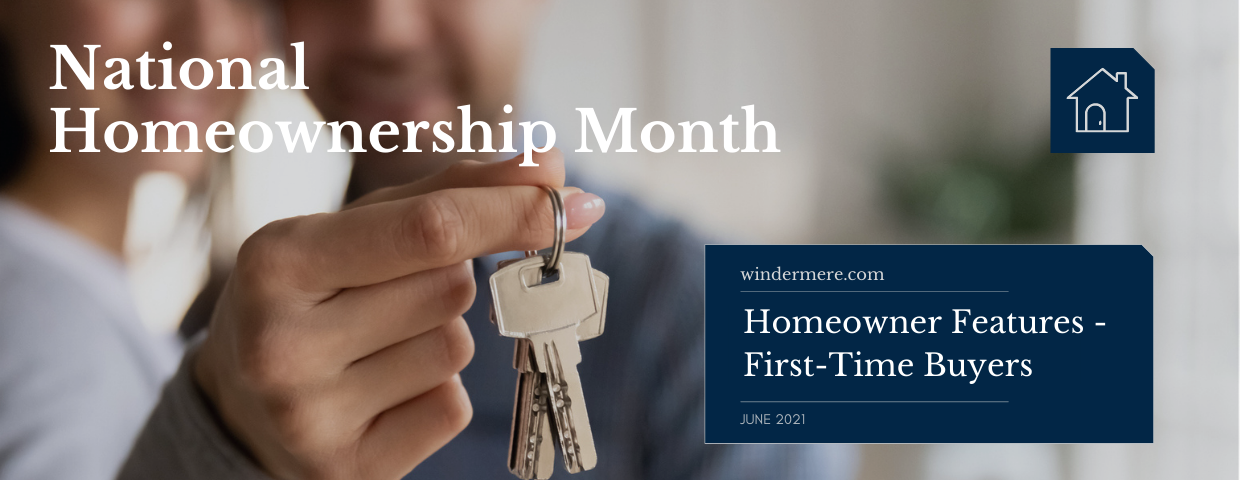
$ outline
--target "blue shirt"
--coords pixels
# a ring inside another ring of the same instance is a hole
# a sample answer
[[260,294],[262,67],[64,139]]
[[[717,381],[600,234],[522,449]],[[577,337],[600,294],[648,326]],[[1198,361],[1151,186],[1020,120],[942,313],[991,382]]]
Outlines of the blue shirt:
[[[578,365],[598,457],[597,468],[569,477],[557,450],[555,478],[579,480],[610,479],[850,479],[855,469],[855,446],[842,445],[704,445],[703,421],[704,241],[673,219],[657,215],[628,196],[604,192],[588,187],[607,202],[607,213],[592,229],[565,249],[589,254],[593,267],[610,276],[605,333],[581,344],[583,361]],[[406,479],[513,479],[506,466],[517,372],[512,367],[513,339],[500,336],[489,320],[489,277],[495,270],[497,257],[474,260],[478,289],[475,304],[465,316],[476,342],[476,354],[461,376],[474,408],[474,418],[464,432],[414,470]]]

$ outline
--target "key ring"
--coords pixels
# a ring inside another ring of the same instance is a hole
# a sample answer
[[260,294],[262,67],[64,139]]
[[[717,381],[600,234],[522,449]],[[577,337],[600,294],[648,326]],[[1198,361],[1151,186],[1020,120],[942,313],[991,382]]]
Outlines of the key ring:
[[556,274],[559,260],[564,250],[566,229],[567,229],[567,217],[563,199],[559,191],[549,186],[543,186],[543,189],[547,191],[550,197],[555,221],[554,242],[550,253],[543,268],[543,274],[545,278]]

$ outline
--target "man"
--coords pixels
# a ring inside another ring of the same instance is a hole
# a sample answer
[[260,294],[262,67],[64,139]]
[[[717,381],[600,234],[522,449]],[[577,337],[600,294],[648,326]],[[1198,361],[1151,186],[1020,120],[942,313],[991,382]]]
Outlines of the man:
[[[612,277],[606,333],[582,345],[583,361],[578,365],[600,460],[597,469],[573,478],[791,478],[802,472],[820,478],[839,478],[828,474],[846,460],[840,449],[802,446],[742,447],[703,445],[703,278],[703,242],[671,219],[655,215],[627,196],[606,193],[607,215],[569,249],[589,254],[594,266]],[[366,132],[379,121],[454,121],[458,146],[463,128],[457,106],[470,105],[472,120],[495,124],[515,119],[503,107],[514,102],[526,42],[545,5],[537,0],[366,0],[361,2],[285,0],[286,43],[305,41],[307,94],[328,121],[357,121]],[[487,319],[490,291],[482,287],[473,308],[465,315],[477,346],[473,360],[460,376],[474,406],[474,419],[464,432],[417,468],[409,478],[507,478],[506,461],[515,380],[510,339],[499,336]],[[420,178],[470,154],[431,152],[431,135],[421,129],[417,142],[423,152],[357,152],[350,191],[353,196]],[[495,270],[495,257],[475,262],[475,278],[481,286]],[[481,128],[474,128],[470,143],[478,150],[484,147]],[[569,175],[569,184],[581,186],[580,180]]]
[[[545,191],[528,185],[549,185],[560,188],[569,207],[566,239],[576,239],[602,216],[597,197],[574,188],[562,188],[561,169],[529,170],[512,161],[490,164],[464,163],[395,191],[379,192],[342,212],[291,218],[271,223],[247,239],[217,305],[206,340],[191,347],[148,420],[119,476],[124,479],[399,478],[458,434],[472,418],[472,407],[458,375],[473,355],[474,345],[462,314],[473,303],[475,290],[469,259],[490,252],[536,248],[548,242],[554,220]],[[543,155],[539,160],[560,166],[556,155]]]
[[[461,158],[448,154],[372,153],[359,153],[350,190],[356,199],[344,212],[284,220],[265,227],[247,241],[216,308],[207,340],[188,356],[145,429],[122,476],[198,478],[394,478],[412,470],[411,478],[507,479],[506,457],[515,383],[511,340],[500,336],[486,318],[489,291],[473,289],[493,272],[495,257],[484,257],[467,268],[461,261],[488,253],[548,247],[552,230],[550,203],[534,185],[564,185],[563,160],[556,150],[536,157],[539,168],[517,167],[518,160],[490,164],[466,163],[441,171]],[[703,445],[702,348],[702,242],[672,220],[652,214],[626,196],[605,193],[608,213],[603,217],[599,197],[567,188],[571,250],[589,254],[595,267],[611,276],[607,332],[582,345],[581,377],[599,458],[597,468],[571,478],[848,478],[852,453],[843,447],[794,445]],[[283,4],[287,38],[306,42],[306,80],[312,100],[328,120],[357,120],[366,130],[377,121],[454,120],[458,105],[471,105],[475,121],[503,122],[502,106],[512,102],[525,39],[540,11],[540,2],[528,0],[290,0]],[[557,464],[557,478],[569,478]]]

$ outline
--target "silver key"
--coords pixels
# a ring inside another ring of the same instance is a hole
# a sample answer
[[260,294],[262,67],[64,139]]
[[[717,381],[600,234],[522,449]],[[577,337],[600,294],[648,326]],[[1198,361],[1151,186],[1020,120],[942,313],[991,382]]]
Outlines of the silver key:
[[[577,328],[577,338],[579,342],[589,340],[599,336],[603,333],[605,326],[605,315],[608,295],[609,277],[601,271],[593,270],[596,291],[595,296],[599,303],[597,307],[598,312],[579,324]],[[542,270],[529,268],[521,271],[525,283],[531,285],[541,283]],[[524,259],[511,259],[498,262],[498,270]],[[490,313],[490,320],[492,324],[496,323],[494,308],[493,304]]]
[[597,458],[580,380],[576,366],[581,360],[579,345],[576,339],[575,328],[536,333],[531,337],[539,370],[546,374],[546,382],[550,393],[549,400],[566,470],[571,473],[576,473],[594,468]]
[[549,479],[554,469],[554,440],[551,432],[545,375],[539,372],[534,364],[532,346],[528,339],[516,339],[514,349],[514,366],[518,371],[518,379],[509,452],[509,470],[518,477],[526,480],[537,479],[543,480]]
[[582,322],[597,316],[601,328],[603,319],[599,308],[603,304],[588,257],[580,253],[562,252],[556,265],[559,277],[556,281],[535,284],[529,280],[542,278],[528,273],[529,268],[541,272],[545,263],[542,258],[536,257],[515,262],[496,272],[490,279],[494,300],[495,321],[502,335],[518,338],[528,338],[533,345],[535,365],[545,375],[553,421],[566,469],[572,473],[594,468],[597,458],[576,365],[581,361],[576,329]]
[[493,300],[491,318],[503,335],[515,338],[514,364],[519,376],[516,396],[509,464],[511,472],[524,479],[549,477],[551,473],[549,438],[551,431],[555,431],[567,470],[571,473],[592,469],[598,462],[576,365],[581,361],[578,341],[595,337],[603,333],[609,277],[592,269],[586,255],[564,252],[567,217],[561,193],[550,187],[542,187],[550,196],[555,221],[554,244],[545,259],[527,250],[527,259],[500,263],[500,268],[490,279]]
[[[514,339],[514,369],[518,370],[509,452],[509,471],[518,477],[526,480],[537,479],[548,479],[553,471],[554,440],[551,434],[550,404],[544,375],[540,373],[534,364],[532,345],[528,339]],[[577,326],[577,341],[589,340],[601,334],[605,325],[606,298],[609,279],[604,273],[593,269],[596,289],[596,298],[600,299],[599,311]],[[542,271],[538,269],[524,269],[522,273],[525,284],[537,284],[541,282]],[[502,269],[522,259],[512,259],[499,262],[498,269]],[[491,309],[491,322],[495,323],[494,308]],[[527,251],[527,259],[535,253]]]
[[564,252],[560,257],[557,267],[560,278],[555,282],[538,283],[542,278],[541,271],[545,262],[541,257],[526,258],[509,264],[491,276],[490,285],[493,295],[493,305],[494,320],[502,335],[514,338],[529,338],[533,335],[572,327],[575,339],[576,326],[597,314],[602,303],[598,296],[588,256],[575,252]]
[[[553,471],[554,441],[551,432],[545,377],[534,364],[532,345],[528,339],[514,339],[514,352],[513,367],[518,371],[510,438],[508,467],[511,473],[524,480],[538,479],[543,480],[550,478]],[[499,262],[497,270],[516,262],[521,259],[512,259]],[[496,323],[493,303],[489,312],[491,323]],[[536,252],[526,251],[526,258],[537,256]],[[531,283],[539,283],[539,279],[526,279]]]
[[576,331],[576,335],[579,342],[591,339],[601,335],[603,333],[605,325],[605,316],[607,304],[609,281],[609,277],[605,274],[597,270],[592,270],[592,274],[594,278],[595,290],[595,296],[598,310],[596,314],[588,318],[578,325]]

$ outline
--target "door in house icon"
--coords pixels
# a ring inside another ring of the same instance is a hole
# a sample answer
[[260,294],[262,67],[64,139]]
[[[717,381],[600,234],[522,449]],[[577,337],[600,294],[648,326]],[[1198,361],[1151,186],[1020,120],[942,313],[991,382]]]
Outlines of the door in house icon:
[[1101,104],[1095,103],[1087,107],[1084,114],[1085,130],[1091,130],[1106,131],[1106,110]]

